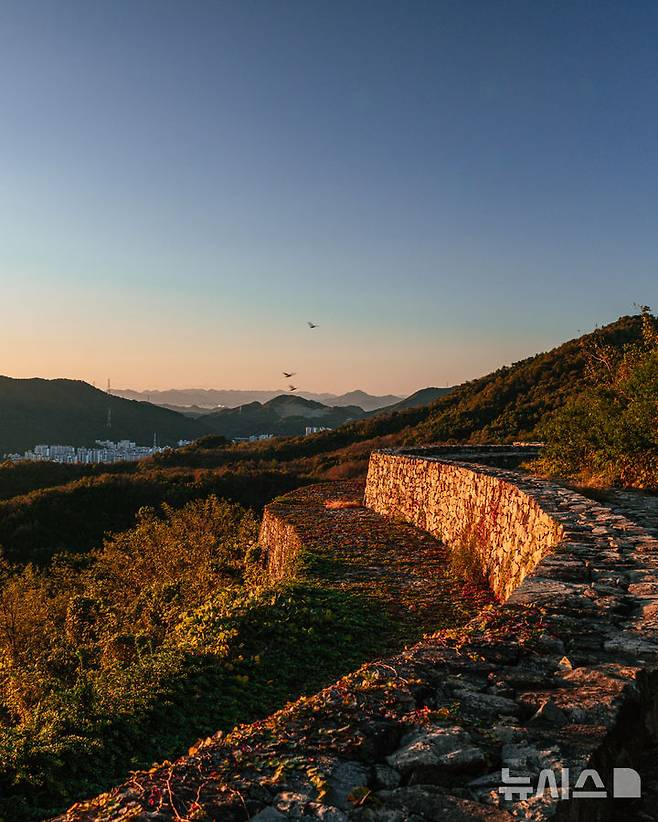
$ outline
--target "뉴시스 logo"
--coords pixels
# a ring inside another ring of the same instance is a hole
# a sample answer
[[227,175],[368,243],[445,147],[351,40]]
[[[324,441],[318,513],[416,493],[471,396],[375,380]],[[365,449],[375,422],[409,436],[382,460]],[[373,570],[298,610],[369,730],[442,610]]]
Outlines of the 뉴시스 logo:
[[[605,783],[596,769],[586,769],[581,771],[572,789],[570,785],[569,768],[561,768],[559,786],[555,771],[548,769],[540,771],[536,789],[531,785],[531,776],[510,776],[510,768],[503,768],[501,772],[502,785],[498,789],[506,800],[520,799],[525,801],[532,795],[542,797],[548,789],[551,797],[556,799],[579,798],[607,798],[609,795]],[[639,775],[633,768],[614,768],[613,773],[611,797],[617,799],[632,799],[641,797],[641,780]]]

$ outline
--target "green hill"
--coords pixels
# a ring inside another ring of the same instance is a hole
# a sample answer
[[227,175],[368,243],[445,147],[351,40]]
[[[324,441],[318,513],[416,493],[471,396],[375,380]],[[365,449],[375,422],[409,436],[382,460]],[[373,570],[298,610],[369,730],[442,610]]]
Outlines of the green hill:
[[231,409],[223,409],[203,416],[202,424],[213,433],[230,438],[264,434],[273,434],[279,436],[292,436],[304,434],[307,426],[335,428],[348,421],[362,418],[366,415],[362,408],[355,406],[330,407],[318,402],[294,395],[287,394],[278,396],[264,403],[254,402]]
[[79,446],[93,445],[96,439],[132,440],[141,445],[151,444],[155,433],[161,445],[174,445],[178,439],[193,439],[207,432],[193,421],[175,412],[147,403],[128,400],[105,393],[84,382],[64,379],[15,379],[4,376],[0,378],[0,455],[16,451],[21,452],[39,443],[55,443]]
[[450,387],[438,388],[440,387],[428,387],[417,391],[405,398],[388,406],[377,409],[371,412],[371,416],[387,414],[411,408],[415,408],[429,405],[444,396],[450,393],[453,389]]
[[569,397],[580,392],[586,384],[586,359],[583,349],[597,339],[619,349],[629,342],[639,340],[641,333],[641,319],[637,316],[623,318],[592,333],[567,342],[548,352],[539,354],[500,369],[486,376],[463,384],[428,408],[426,415],[404,434],[404,441],[418,443],[437,441],[502,442],[516,439],[533,438],[540,434],[542,425],[556,409],[562,406]]

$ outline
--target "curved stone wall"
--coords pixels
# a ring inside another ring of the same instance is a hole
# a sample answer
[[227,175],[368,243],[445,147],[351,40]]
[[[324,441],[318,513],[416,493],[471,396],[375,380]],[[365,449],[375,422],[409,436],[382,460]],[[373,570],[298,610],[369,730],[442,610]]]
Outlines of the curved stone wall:
[[[548,500],[516,476],[513,482],[501,476],[499,470],[446,459],[445,448],[439,457],[433,449],[415,449],[410,452],[392,451],[372,453],[364,497],[366,506],[388,517],[405,521],[427,531],[445,543],[451,551],[474,555],[494,594],[504,601],[544,556],[560,543],[565,529],[546,509]],[[458,457],[466,456],[463,448],[453,453]],[[491,459],[497,455],[490,451],[485,454]]]

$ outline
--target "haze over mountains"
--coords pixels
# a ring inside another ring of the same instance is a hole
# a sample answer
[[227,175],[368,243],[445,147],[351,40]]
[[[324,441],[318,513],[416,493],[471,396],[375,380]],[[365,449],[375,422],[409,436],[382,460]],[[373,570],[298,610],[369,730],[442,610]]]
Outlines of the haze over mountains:
[[[215,389],[178,389],[143,391],[137,391],[128,388],[113,390],[115,395],[128,399],[150,402],[164,407],[210,409],[221,407],[232,408],[258,401],[264,403],[284,393],[284,389],[260,390]],[[357,406],[367,412],[392,405],[402,400],[402,397],[394,395],[374,396],[360,390],[354,390],[341,395],[329,393],[316,393],[299,390],[296,395],[309,400],[332,406]]]

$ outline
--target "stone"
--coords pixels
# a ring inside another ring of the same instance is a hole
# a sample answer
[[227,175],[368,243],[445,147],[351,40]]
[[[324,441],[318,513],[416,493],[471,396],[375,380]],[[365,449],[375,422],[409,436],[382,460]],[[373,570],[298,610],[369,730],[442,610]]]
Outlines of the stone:
[[270,806],[271,807],[267,807],[251,817],[252,822],[279,822],[279,820],[283,820],[287,817],[283,813]]
[[390,790],[398,787],[401,781],[401,776],[399,772],[387,765],[375,765],[375,778],[376,786],[381,789],[388,789]]
[[534,765],[538,758],[538,752],[536,748],[526,744],[521,743],[519,744],[507,744],[503,746],[501,753],[501,758],[503,767],[509,767],[510,769],[519,770],[528,769],[530,764]]
[[403,775],[413,775],[415,781],[435,779],[445,772],[471,772],[483,766],[485,758],[481,750],[473,744],[470,735],[459,727],[436,727],[420,730],[403,739],[402,747],[387,758],[388,764]]
[[494,715],[518,715],[520,711],[519,705],[513,700],[506,697],[493,694],[480,693],[464,690],[455,691],[455,697],[461,701],[462,708],[467,711],[472,711]]
[[[436,820],[436,822],[476,822],[481,819],[490,822],[512,822],[513,817],[503,810],[446,794],[435,786],[423,784],[398,788],[393,791],[381,791],[376,794],[376,798],[386,810],[402,811],[404,816],[391,818],[403,820]],[[378,808],[369,816],[363,818],[373,822],[386,819]]]
[[569,720],[566,715],[556,704],[553,698],[547,698],[539,707],[535,713],[526,724],[529,726],[550,726],[561,727],[567,724]]
[[353,806],[347,798],[355,788],[367,786],[369,782],[369,771],[363,764],[353,761],[345,761],[338,764],[332,771],[327,780],[327,798],[328,802],[342,810],[349,810]]
[[658,654],[658,644],[647,640],[638,635],[629,632],[620,633],[615,637],[604,642],[604,650],[611,652],[620,652],[627,657],[639,657],[654,656]]
[[302,794],[294,791],[282,791],[275,797],[274,802],[276,809],[292,819],[299,819],[303,815],[305,807],[310,800],[310,796],[306,794]]
[[323,822],[347,822],[348,816],[341,810],[337,808],[319,803],[312,802],[307,805],[305,815],[301,817],[301,822],[314,822],[319,819]]

